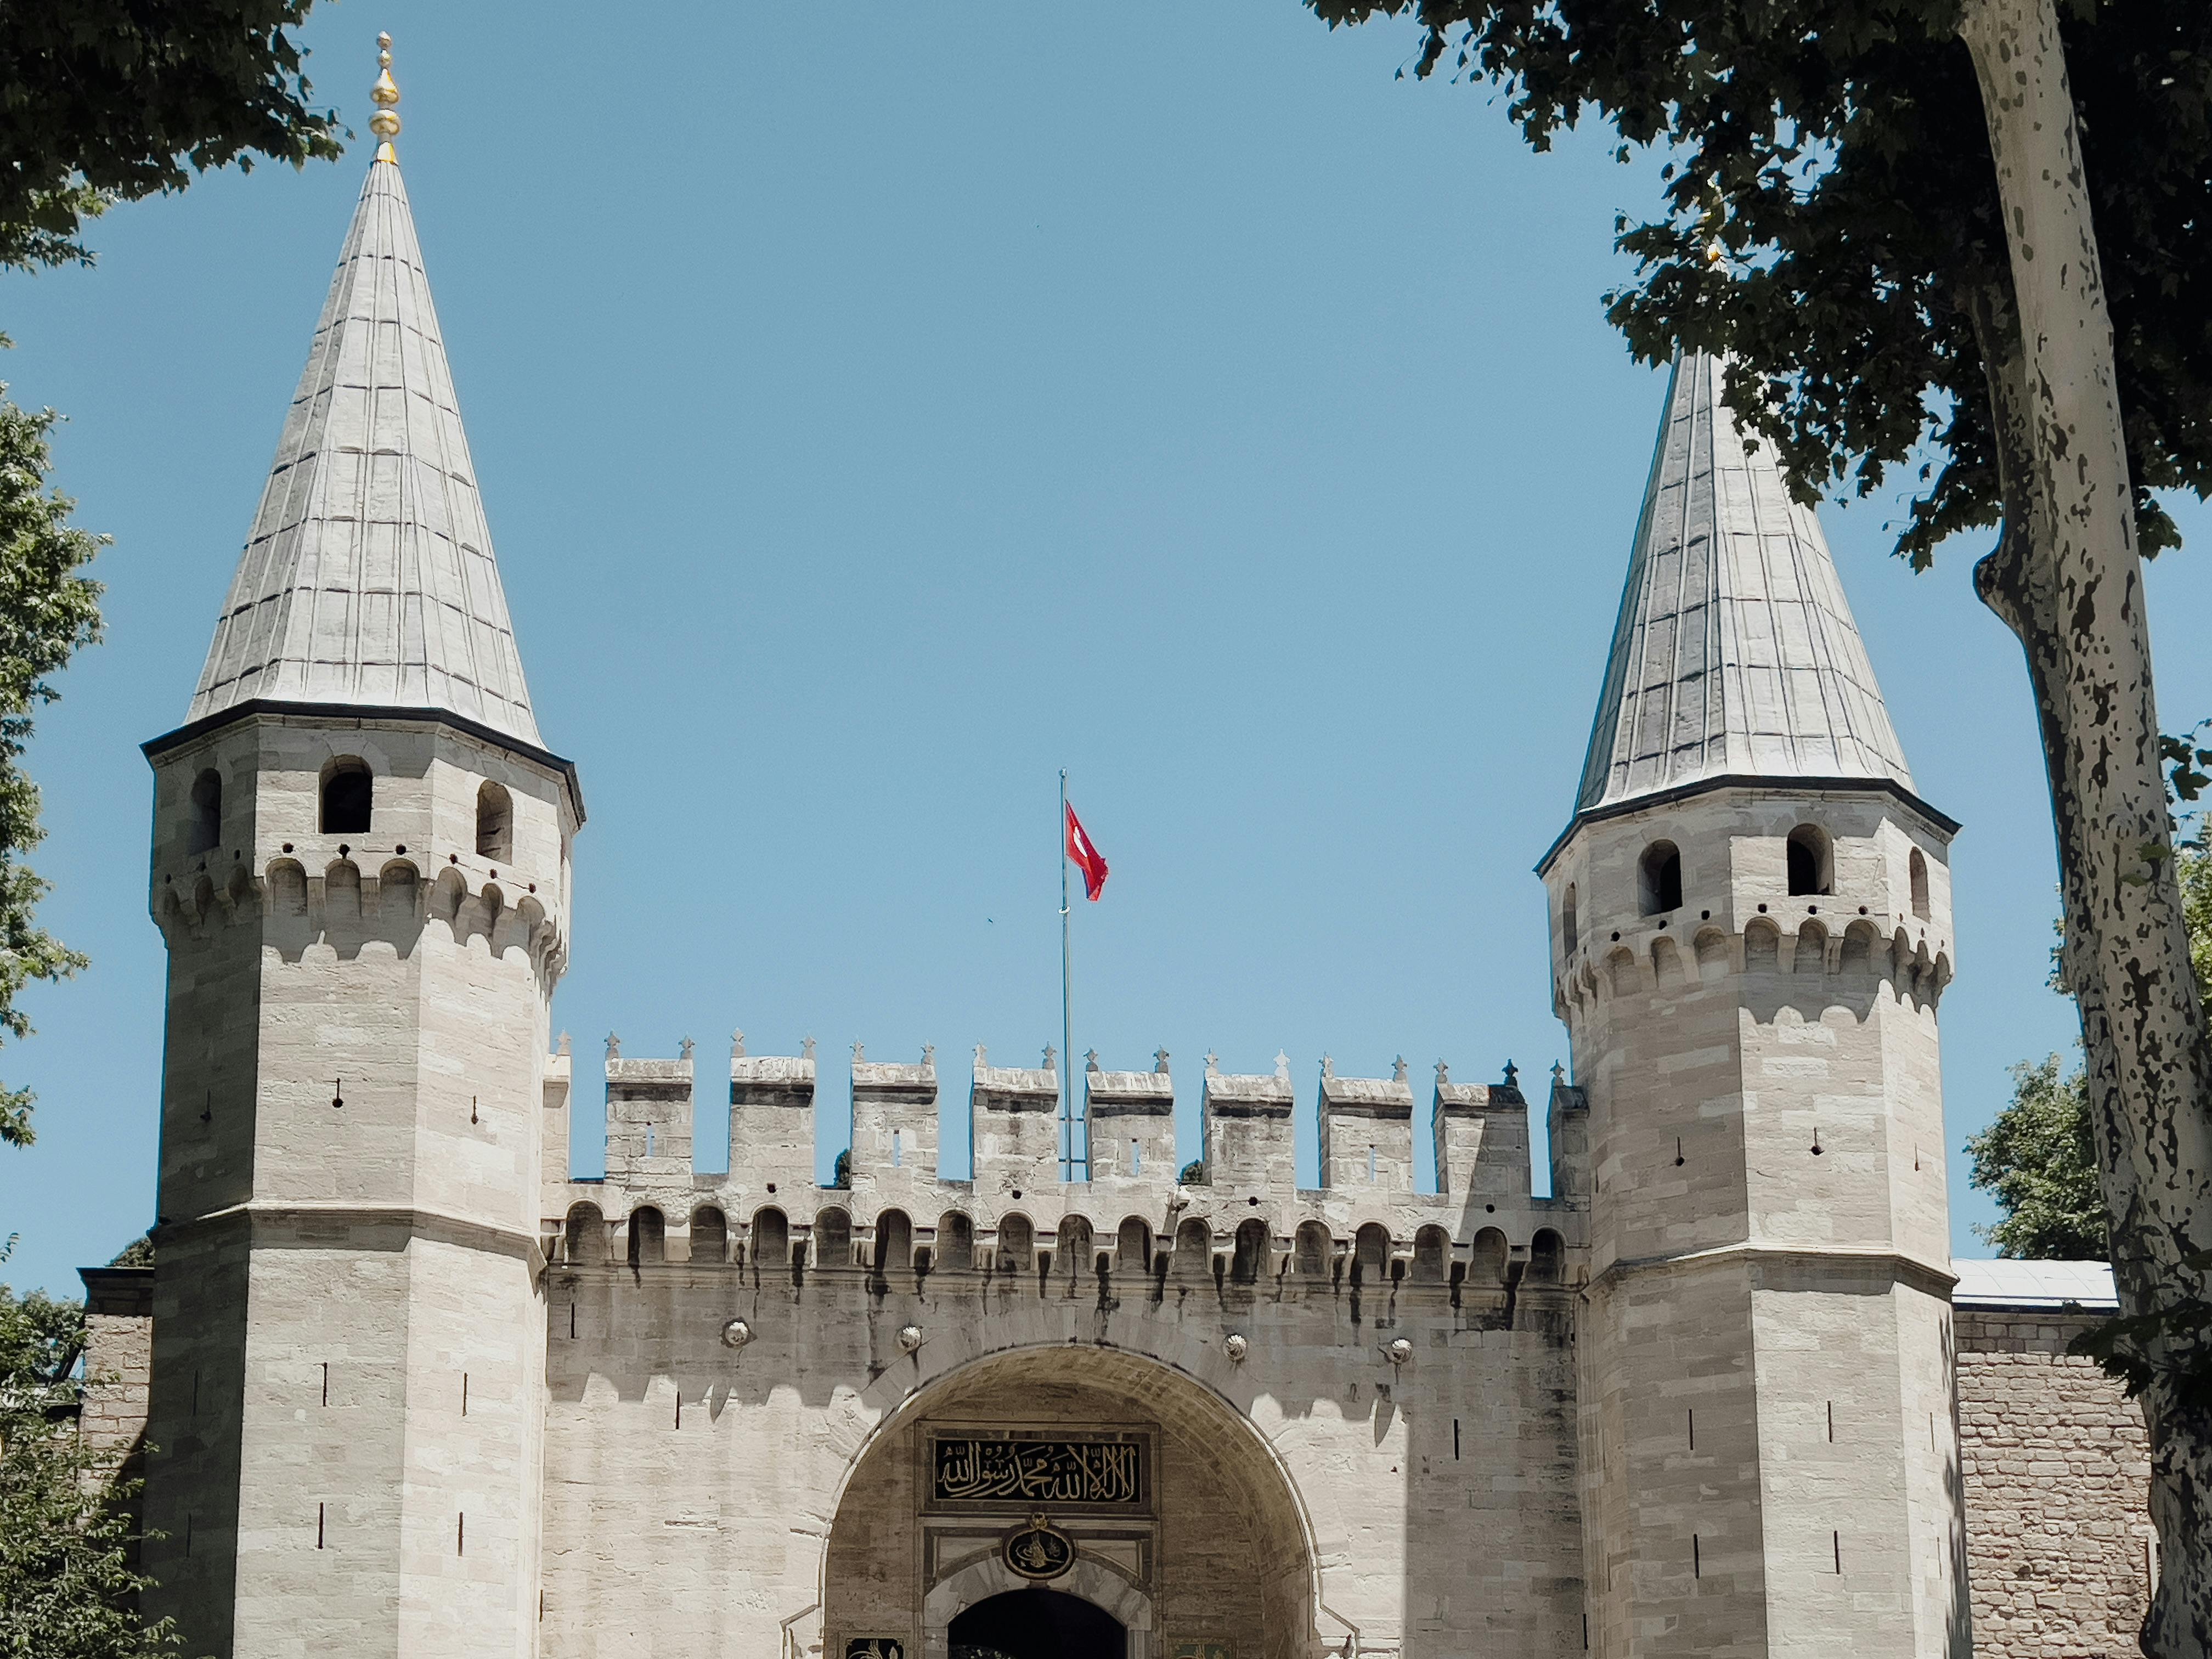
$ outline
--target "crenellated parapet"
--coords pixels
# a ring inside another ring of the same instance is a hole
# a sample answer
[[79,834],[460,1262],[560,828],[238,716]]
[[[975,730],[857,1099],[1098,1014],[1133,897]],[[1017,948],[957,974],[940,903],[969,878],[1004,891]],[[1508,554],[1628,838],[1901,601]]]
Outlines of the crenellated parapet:
[[[939,1174],[943,1100],[934,1050],[913,1061],[873,1060],[856,1043],[849,1073],[853,1139],[836,1186],[817,1185],[815,1057],[750,1056],[738,1042],[729,1063],[730,1164],[727,1173],[695,1173],[690,1166],[699,1092],[693,1057],[631,1059],[611,1039],[605,1069],[608,1174],[600,1181],[548,1180],[544,1212],[546,1254],[566,1265],[717,1267],[760,1273],[860,1272],[910,1286],[934,1273],[976,1273],[1032,1285],[1057,1277],[1264,1279],[1482,1285],[1576,1281],[1584,1260],[1588,1171],[1579,1091],[1554,1087],[1553,1197],[1532,1196],[1527,1104],[1516,1085],[1456,1085],[1440,1064],[1434,1090],[1418,1103],[1402,1060],[1388,1079],[1343,1078],[1325,1060],[1316,1093],[1322,1129],[1323,1184],[1298,1188],[1292,1135],[1296,1089],[1286,1057],[1267,1075],[1224,1074],[1209,1058],[1201,1098],[1203,1154],[1188,1170],[1175,1158],[1175,1080],[1164,1050],[1150,1072],[1107,1072],[1091,1060],[1083,1073],[1091,1162],[1090,1180],[1063,1181],[1058,1055],[1035,1067],[996,1066],[979,1047],[965,1091],[972,1152],[969,1176]],[[1430,1113],[1442,1191],[1415,1190],[1411,1137],[1419,1111]],[[548,1063],[548,1139],[566,1145],[568,1087],[563,1055]]]

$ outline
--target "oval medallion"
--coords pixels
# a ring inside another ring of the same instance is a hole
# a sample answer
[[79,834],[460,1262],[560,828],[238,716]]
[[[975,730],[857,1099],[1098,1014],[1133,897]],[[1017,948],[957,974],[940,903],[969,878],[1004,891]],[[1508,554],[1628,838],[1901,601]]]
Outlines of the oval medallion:
[[1028,1580],[1041,1581],[1056,1577],[1067,1571],[1073,1563],[1074,1547],[1071,1538],[1051,1525],[1042,1514],[1036,1514],[1027,1525],[1008,1534],[1005,1540],[1002,1557],[1010,1570]]

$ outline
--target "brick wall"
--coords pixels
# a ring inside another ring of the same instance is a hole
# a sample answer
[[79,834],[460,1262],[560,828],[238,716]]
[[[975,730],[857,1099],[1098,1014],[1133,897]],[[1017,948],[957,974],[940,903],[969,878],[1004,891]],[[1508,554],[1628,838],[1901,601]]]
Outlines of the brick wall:
[[2140,1411],[2092,1362],[2067,1356],[2067,1342],[2094,1322],[2092,1316],[1962,1307],[1956,1313],[1962,1456],[1975,1651],[1983,1659],[2100,1659],[2135,1655],[2149,1589],[2148,1453]]

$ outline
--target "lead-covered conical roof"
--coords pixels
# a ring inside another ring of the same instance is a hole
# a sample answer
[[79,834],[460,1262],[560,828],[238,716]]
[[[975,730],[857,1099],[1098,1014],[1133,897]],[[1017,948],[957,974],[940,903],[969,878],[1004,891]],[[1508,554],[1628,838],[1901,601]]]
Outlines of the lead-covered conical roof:
[[1815,514],[1792,501],[1770,445],[1751,452],[1723,399],[1721,361],[1695,352],[1677,356],[1577,799],[1578,813],[1726,775],[1891,781],[1910,791],[1912,781]]
[[388,143],[371,165],[261,501],[188,714],[193,721],[254,700],[452,712],[534,747],[540,743],[404,187]]

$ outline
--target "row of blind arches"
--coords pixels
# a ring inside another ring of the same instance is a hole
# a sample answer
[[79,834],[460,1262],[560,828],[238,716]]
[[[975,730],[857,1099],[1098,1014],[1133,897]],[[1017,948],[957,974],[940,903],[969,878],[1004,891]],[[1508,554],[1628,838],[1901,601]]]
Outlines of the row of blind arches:
[[[320,776],[319,795],[319,829],[320,833],[367,835],[372,828],[375,777],[368,764],[357,757],[339,757],[326,763]],[[479,787],[477,803],[476,852],[478,857],[503,862],[512,858],[514,812],[511,794],[502,785],[487,781]],[[198,773],[191,792],[187,854],[198,854],[219,848],[222,841],[223,784],[221,774],[211,767]]]
[[[1036,1271],[1043,1253],[1073,1276],[1087,1270],[1097,1249],[1093,1227],[1085,1217],[1066,1216],[1041,1253],[1030,1220],[1017,1213],[1000,1219],[994,1259],[977,1263],[973,1219],[957,1210],[940,1216],[933,1247],[915,1248],[911,1220],[903,1211],[889,1208],[878,1217],[869,1268],[876,1274],[985,1269],[1009,1274]],[[1450,1233],[1434,1224],[1416,1231],[1411,1262],[1395,1262],[1389,1230],[1371,1222],[1358,1228],[1344,1268],[1352,1282],[1387,1282],[1401,1276],[1414,1282],[1448,1283],[1455,1279]],[[1149,1275],[1188,1271],[1211,1277],[1214,1240],[1206,1221],[1188,1218],[1178,1226],[1170,1246],[1140,1217],[1125,1218],[1115,1233],[1111,1271]],[[742,1245],[733,1259],[761,1267],[798,1266],[787,1215],[777,1206],[764,1206],[753,1214],[748,1252]],[[599,1206],[585,1201],[572,1207],[565,1221],[562,1256],[572,1266],[610,1261],[608,1227]],[[812,1228],[812,1264],[820,1269],[856,1267],[849,1213],[835,1206],[817,1212]],[[1298,1277],[1326,1280],[1337,1271],[1334,1237],[1325,1224],[1309,1220],[1296,1229],[1288,1272]],[[1257,1283],[1268,1271],[1270,1237],[1267,1223],[1253,1218],[1237,1227],[1227,1271],[1232,1283]],[[632,1211],[627,1229],[627,1260],[632,1267],[666,1261],[666,1223],[663,1212],[649,1205]],[[726,1215],[708,1204],[691,1212],[690,1232],[692,1263],[724,1263],[733,1260]],[[1510,1250],[1503,1231],[1486,1227],[1475,1235],[1464,1277],[1474,1283],[1504,1283]],[[1556,1231],[1541,1228],[1532,1237],[1523,1283],[1559,1283],[1564,1273],[1565,1242]]]
[[[1833,891],[1833,848],[1829,837],[1819,826],[1808,823],[1793,828],[1785,844],[1787,890],[1789,896],[1820,896]],[[1638,860],[1638,912],[1647,916],[1665,915],[1683,907],[1681,854],[1674,842],[1662,838],[1650,844]],[[1925,856],[1916,848],[1909,857],[1910,903],[1913,915],[1924,921],[1930,915],[1929,880]],[[1571,954],[1578,947],[1577,890],[1571,882],[1565,889],[1562,902],[1561,930],[1565,951]]]

